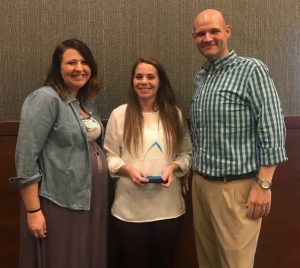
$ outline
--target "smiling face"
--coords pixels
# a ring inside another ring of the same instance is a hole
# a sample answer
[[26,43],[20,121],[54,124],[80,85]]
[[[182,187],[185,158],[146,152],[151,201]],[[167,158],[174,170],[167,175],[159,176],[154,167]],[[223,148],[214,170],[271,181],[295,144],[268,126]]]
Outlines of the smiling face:
[[146,102],[154,103],[156,99],[156,95],[158,91],[159,87],[159,77],[156,69],[153,65],[145,63],[139,63],[136,68],[135,71],[133,79],[133,86],[134,90],[137,95],[139,100],[142,101],[148,101]]
[[228,44],[227,44],[231,34],[231,29],[229,25],[227,25],[223,16],[219,11],[211,9],[206,10],[197,15],[194,22],[194,30],[193,35],[194,41],[200,53],[207,58],[207,60],[211,62],[228,55],[229,53]]
[[91,76],[91,69],[81,54],[77,50],[72,48],[67,48],[63,54],[60,69],[61,75],[63,80],[65,84],[71,92],[72,96],[76,96],[79,89],[83,87],[87,83]]

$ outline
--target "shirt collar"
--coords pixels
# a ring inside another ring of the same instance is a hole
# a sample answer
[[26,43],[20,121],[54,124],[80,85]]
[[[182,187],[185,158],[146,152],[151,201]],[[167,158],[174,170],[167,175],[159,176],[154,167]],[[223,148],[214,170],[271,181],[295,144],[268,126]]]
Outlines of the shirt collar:
[[232,63],[237,56],[237,55],[233,49],[227,56],[221,58],[216,60],[217,61],[211,62],[207,62],[201,67],[207,71],[209,71],[210,68],[219,69],[223,68],[223,67]]
[[79,103],[78,99],[77,99],[73,96],[72,95],[68,95],[66,99],[66,103],[69,104],[74,102],[78,102]]

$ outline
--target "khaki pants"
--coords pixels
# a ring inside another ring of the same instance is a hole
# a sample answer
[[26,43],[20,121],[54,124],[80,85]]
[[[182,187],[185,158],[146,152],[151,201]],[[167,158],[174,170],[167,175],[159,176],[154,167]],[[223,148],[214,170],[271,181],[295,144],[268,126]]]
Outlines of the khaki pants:
[[255,180],[250,179],[227,182],[219,182],[206,180],[194,172],[192,186],[192,195],[194,222],[195,239],[198,263],[200,268],[251,268],[254,264],[254,258],[258,239],[261,225],[261,218],[257,220],[251,220],[247,218],[247,211],[246,204],[249,192]]

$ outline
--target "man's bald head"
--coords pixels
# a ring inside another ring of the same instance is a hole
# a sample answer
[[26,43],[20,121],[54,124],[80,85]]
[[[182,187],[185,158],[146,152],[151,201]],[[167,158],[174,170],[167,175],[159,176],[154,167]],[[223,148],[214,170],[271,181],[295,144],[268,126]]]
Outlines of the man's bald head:
[[227,43],[231,35],[231,26],[227,25],[223,14],[219,10],[213,9],[205,9],[196,15],[194,21],[194,30],[193,35],[194,41],[200,53],[207,58],[208,61],[214,61],[220,58],[227,56],[229,53],[228,45]]
[[223,26],[227,25],[224,14],[220,11],[216,9],[206,9],[200,12],[195,16],[194,23],[194,31],[195,29],[195,23],[200,20],[203,21],[213,18],[214,18],[220,22]]

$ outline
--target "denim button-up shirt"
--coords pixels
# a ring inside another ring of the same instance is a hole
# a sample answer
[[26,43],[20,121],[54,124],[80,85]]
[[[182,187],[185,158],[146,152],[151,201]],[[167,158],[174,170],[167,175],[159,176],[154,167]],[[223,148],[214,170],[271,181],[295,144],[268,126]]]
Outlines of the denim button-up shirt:
[[[39,195],[46,198],[63,207],[78,210],[89,210],[91,197],[91,180],[92,174],[89,156],[87,137],[85,127],[81,121],[78,109],[79,102],[73,97],[68,97],[65,103],[51,87],[42,87],[29,95],[24,102],[22,109],[18,136],[16,148],[16,163],[17,177],[11,178],[10,182],[20,187],[32,183],[39,182]],[[100,120],[95,113],[96,109],[95,105],[91,103],[85,103],[84,107],[88,111],[97,119],[103,129]]]

